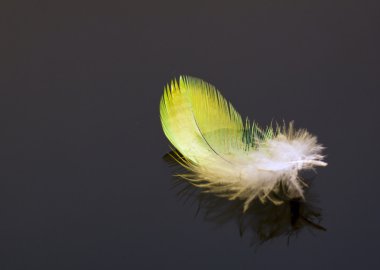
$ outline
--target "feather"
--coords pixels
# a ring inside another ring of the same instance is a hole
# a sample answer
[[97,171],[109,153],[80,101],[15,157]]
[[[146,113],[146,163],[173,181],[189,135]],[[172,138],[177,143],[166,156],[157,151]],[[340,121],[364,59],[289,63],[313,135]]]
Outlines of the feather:
[[160,103],[160,117],[164,133],[175,149],[175,159],[190,172],[179,175],[207,192],[211,192],[217,195],[231,200],[239,199],[244,201],[244,210],[247,210],[251,202],[257,198],[264,202],[269,200],[276,204],[282,202],[273,196],[281,187],[285,187],[286,195],[290,198],[303,198],[303,189],[305,185],[299,176],[300,171],[306,169],[313,169],[318,166],[326,166],[321,153],[323,148],[312,135],[305,130],[294,130],[293,124],[273,127],[261,128],[255,123],[251,124],[249,120],[243,121],[240,115],[215,87],[199,79],[186,76],[181,76],[178,81],[174,80],[165,87]]

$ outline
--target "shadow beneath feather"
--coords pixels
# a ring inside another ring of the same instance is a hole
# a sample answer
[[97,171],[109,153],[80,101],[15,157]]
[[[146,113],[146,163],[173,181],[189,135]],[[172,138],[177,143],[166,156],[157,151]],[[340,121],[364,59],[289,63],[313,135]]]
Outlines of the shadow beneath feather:
[[[290,244],[290,238],[296,235],[303,230],[307,228],[310,232],[317,231],[327,231],[324,227],[319,224],[322,220],[321,209],[314,205],[317,201],[316,195],[310,192],[311,186],[311,181],[315,176],[310,176],[310,172],[306,172],[303,178],[309,187],[305,191],[305,200],[301,199],[287,199],[281,191],[277,194],[273,195],[285,201],[281,205],[276,205],[271,202],[262,203],[258,199],[253,201],[247,211],[243,212],[243,201],[239,200],[229,200],[216,196],[211,193],[202,192],[202,189],[195,187],[187,181],[178,177],[173,177],[173,189],[177,190],[178,197],[185,203],[197,203],[198,207],[196,211],[196,216],[202,215],[205,221],[211,222],[217,225],[223,225],[229,222],[236,222],[241,237],[248,235],[251,237],[251,245],[258,245],[275,238],[282,237],[287,237],[287,243]],[[174,168],[176,173],[184,169],[171,157],[171,153],[167,153],[163,158],[170,166]]]

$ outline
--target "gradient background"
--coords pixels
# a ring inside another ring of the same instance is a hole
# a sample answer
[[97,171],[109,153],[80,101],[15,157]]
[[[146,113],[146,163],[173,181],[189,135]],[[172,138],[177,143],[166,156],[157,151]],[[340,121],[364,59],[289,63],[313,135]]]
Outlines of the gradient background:
[[[380,239],[379,170],[380,5],[378,1],[341,0],[311,1],[300,0],[202,1],[9,1],[1,0],[0,8],[0,269],[294,269],[376,269],[380,267],[379,243]],[[201,216],[194,218],[196,205],[182,203],[171,188],[171,171],[161,158],[169,149],[159,121],[158,103],[165,84],[180,73],[200,77],[217,86],[243,116],[247,115],[263,125],[273,120],[295,120],[296,126],[308,128],[326,147],[328,167],[319,169],[313,187],[319,198],[319,205],[323,210],[323,225],[329,229],[324,233],[303,232],[287,246],[285,238],[278,238],[258,248],[250,248],[248,238],[240,238],[235,223],[220,227],[203,221]]]

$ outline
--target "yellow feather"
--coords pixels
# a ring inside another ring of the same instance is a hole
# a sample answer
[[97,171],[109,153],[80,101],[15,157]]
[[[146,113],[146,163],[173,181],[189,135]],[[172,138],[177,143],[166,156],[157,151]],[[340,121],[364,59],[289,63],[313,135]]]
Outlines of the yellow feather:
[[264,130],[260,129],[256,124],[250,125],[248,119],[244,125],[241,117],[229,102],[211,85],[199,79],[188,77],[180,77],[179,81],[173,80],[165,89],[160,102],[160,116],[164,133],[175,148],[175,159],[184,167],[189,170],[189,174],[180,175],[195,185],[219,196],[231,199],[244,199],[244,211],[248,208],[253,199],[258,198],[262,201],[268,200],[279,203],[271,194],[278,192],[283,184],[289,198],[303,197],[303,183],[299,176],[299,171],[305,169],[312,169],[317,166],[326,166],[321,153],[323,147],[317,143],[316,137],[312,136],[305,130],[294,131],[292,125],[274,130],[271,126]]

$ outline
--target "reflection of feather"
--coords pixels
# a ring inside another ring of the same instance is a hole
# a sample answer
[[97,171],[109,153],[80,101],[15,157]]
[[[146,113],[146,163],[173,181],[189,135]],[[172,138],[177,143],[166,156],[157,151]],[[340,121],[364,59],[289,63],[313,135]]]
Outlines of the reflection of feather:
[[292,125],[281,127],[261,129],[254,122],[252,126],[248,120],[244,123],[238,112],[222,96],[213,86],[199,79],[188,77],[180,77],[178,81],[174,80],[166,88],[160,102],[160,113],[162,126],[166,136],[179,153],[175,157],[179,163],[188,169],[190,173],[180,175],[195,185],[221,196],[231,199],[239,198],[245,201],[245,211],[253,199],[258,198],[263,201],[268,199],[276,203],[282,203],[270,195],[272,191],[276,191],[281,183],[285,184],[288,198],[303,197],[302,181],[298,177],[299,171],[303,169],[311,169],[317,166],[325,166],[321,152],[323,147],[317,143],[316,138],[304,130],[295,131]]
[[[261,244],[271,239],[283,236],[287,236],[289,241],[291,236],[295,236],[306,228],[312,231],[327,231],[320,223],[322,219],[321,209],[314,204],[318,201],[315,194],[310,194],[311,189],[305,190],[305,201],[298,198],[293,199],[289,199],[283,194],[284,190],[281,186],[276,193],[271,195],[279,199],[285,200],[283,204],[277,205],[269,203],[263,204],[257,199],[253,200],[250,205],[248,210],[243,213],[243,202],[238,200],[227,200],[218,197],[211,193],[207,193],[201,192],[192,185],[186,182],[176,179],[172,187],[178,190],[177,195],[183,202],[191,204],[198,203],[198,207],[196,215],[200,214],[206,221],[211,222],[218,226],[221,226],[232,221],[238,225],[240,236],[246,234],[251,237],[251,245]],[[164,156],[165,161],[171,165],[177,164],[170,155],[171,153]]]

